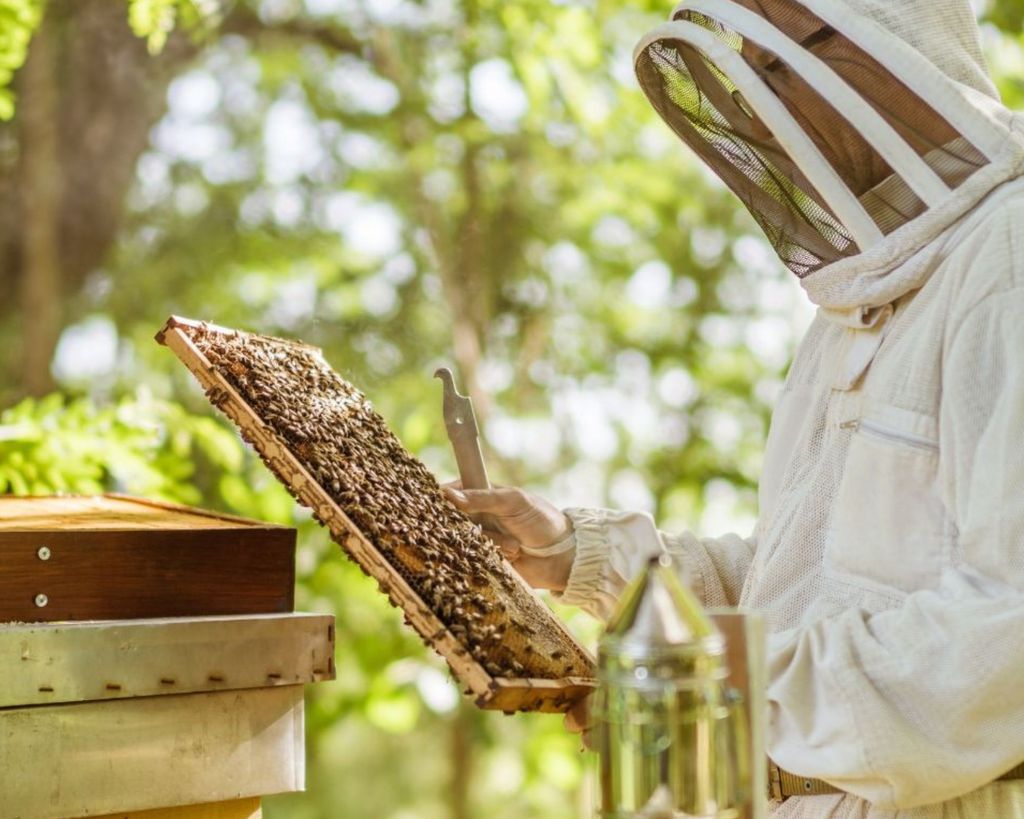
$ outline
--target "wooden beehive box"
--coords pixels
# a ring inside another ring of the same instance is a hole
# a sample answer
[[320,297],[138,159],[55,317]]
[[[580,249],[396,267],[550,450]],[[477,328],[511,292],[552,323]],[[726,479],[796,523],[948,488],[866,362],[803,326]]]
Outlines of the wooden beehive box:
[[162,503],[113,495],[90,497],[0,497],[0,621],[97,620],[148,617],[289,612],[293,610],[295,530],[289,528]]
[[334,617],[293,612],[295,530],[174,505],[120,496],[62,497],[0,497],[0,690],[0,816],[40,819],[92,816],[257,819],[260,796],[304,788],[304,685],[334,678]]
[[304,685],[334,678],[334,619],[331,615],[292,613],[0,624],[0,770],[0,816],[24,819],[48,819],[130,813],[162,808],[164,817],[259,816],[259,796],[304,789]]
[[209,400],[238,426],[241,433],[299,502],[309,507],[334,538],[403,613],[422,639],[444,657],[455,675],[482,708],[504,710],[564,711],[594,688],[592,659],[472,522],[445,500],[433,475],[405,450],[362,395],[329,367],[318,350],[305,344],[235,331],[172,316],[156,339],[171,349],[200,381]]

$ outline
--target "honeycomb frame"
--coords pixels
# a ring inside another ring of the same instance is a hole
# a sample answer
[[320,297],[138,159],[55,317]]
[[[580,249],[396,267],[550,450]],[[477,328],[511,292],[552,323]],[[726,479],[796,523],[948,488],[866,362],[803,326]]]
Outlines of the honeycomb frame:
[[[244,439],[249,442],[280,481],[299,502],[310,508],[334,539],[365,573],[374,578],[391,603],[403,611],[406,621],[426,643],[446,660],[453,674],[480,708],[510,711],[564,712],[596,687],[594,677],[581,675],[549,679],[503,672],[474,657],[458,624],[445,623],[413,586],[407,572],[393,564],[314,475],[303,464],[288,441],[272,427],[195,343],[192,336],[200,334],[222,334],[227,339],[250,338],[279,345],[281,350],[315,356],[324,367],[329,367],[318,349],[300,342],[258,336],[172,315],[156,337],[158,342],[168,347],[197,378],[211,403],[235,423]],[[505,576],[500,581],[514,594],[528,593],[549,623],[545,622],[588,671],[593,672],[593,659],[504,558],[498,557]],[[513,659],[513,666],[525,665],[528,658],[522,656],[523,664]]]

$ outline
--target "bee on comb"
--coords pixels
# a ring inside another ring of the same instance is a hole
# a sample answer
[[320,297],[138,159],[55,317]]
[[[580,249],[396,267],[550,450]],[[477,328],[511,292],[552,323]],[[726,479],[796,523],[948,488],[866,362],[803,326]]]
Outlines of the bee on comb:
[[406,450],[362,393],[331,369],[318,349],[301,343],[225,329],[185,319],[171,318],[157,336],[198,378],[211,402],[237,425],[241,434],[298,501],[312,509],[315,518],[378,585],[426,643],[445,658],[455,676],[482,707],[503,710],[564,711],[594,688],[591,658],[540,599],[527,587],[480,528],[446,499],[434,475]]

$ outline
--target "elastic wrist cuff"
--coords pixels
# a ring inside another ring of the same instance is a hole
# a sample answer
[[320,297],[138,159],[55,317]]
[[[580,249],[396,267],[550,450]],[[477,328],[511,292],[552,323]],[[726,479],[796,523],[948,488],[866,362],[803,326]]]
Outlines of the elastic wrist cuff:
[[550,544],[540,547],[528,547],[524,545],[520,547],[522,552],[529,556],[542,558],[555,556],[569,551],[575,548],[576,544],[576,536],[575,529],[571,520],[567,518],[569,526],[568,530],[562,537]]

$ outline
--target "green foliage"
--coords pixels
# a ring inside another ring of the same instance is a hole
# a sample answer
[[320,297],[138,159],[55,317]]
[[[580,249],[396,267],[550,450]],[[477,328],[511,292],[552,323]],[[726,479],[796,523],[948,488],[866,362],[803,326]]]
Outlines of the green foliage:
[[[309,791],[266,801],[267,817],[358,819],[570,817],[580,815],[590,776],[575,742],[554,717],[485,715],[465,706],[436,656],[426,651],[380,594],[215,415],[183,367],[151,337],[170,312],[310,341],[369,396],[405,443],[442,477],[455,473],[441,421],[435,365],[455,362],[474,384],[493,478],[533,488],[561,503],[645,507],[666,526],[712,531],[750,525],[768,413],[806,316],[802,295],[731,196],[682,149],[639,94],[629,68],[633,42],[668,13],[660,1],[557,3],[523,0],[395,3],[353,0],[333,11],[324,3],[250,1],[225,14],[232,36],[211,40],[171,86],[164,115],[140,161],[117,243],[84,287],[62,304],[70,338],[101,319],[116,329],[116,349],[84,373],[56,364],[65,389],[88,396],[22,403],[0,415],[0,491],[124,491],[200,504],[299,527],[297,609],[332,612],[338,617],[337,680],[309,688]],[[133,30],[158,52],[174,25],[203,27],[217,9],[197,0],[131,0],[128,13]],[[991,18],[1006,30],[987,39],[1004,95],[1022,102],[1017,0],[999,0]],[[559,610],[577,631],[593,641],[596,625],[577,611]],[[39,9],[25,0],[0,0],[0,8]]]
[[987,32],[988,38],[987,59],[1004,101],[1007,105],[1018,110],[1024,108],[1024,4],[1017,0],[995,0],[990,6],[985,18],[990,25]]
[[211,418],[190,415],[177,403],[155,399],[142,391],[103,407],[88,398],[68,399],[58,393],[38,401],[28,399],[0,414],[0,492],[18,494],[129,492],[151,497],[190,503],[201,501],[200,489],[192,483],[196,461],[204,460],[216,468],[234,474],[242,469],[244,448],[236,436]]
[[146,40],[149,52],[154,55],[158,54],[163,50],[168,37],[178,24],[188,30],[194,31],[212,28],[220,19],[220,0],[128,0],[128,21],[133,33]]
[[[156,55],[162,51],[171,32],[178,26],[198,38],[209,34],[221,20],[221,0],[127,0],[127,14],[130,27],[137,36],[145,39],[150,53]],[[0,0],[0,121],[11,120],[15,111],[15,96],[10,86],[15,73],[23,64],[27,56],[31,38],[41,23],[45,7],[45,0]]]
[[178,0],[129,0],[128,20],[133,32],[138,36],[146,39],[148,48],[151,54],[157,54],[162,50],[170,33],[173,29],[176,21],[178,9]]
[[988,20],[1001,29],[1008,33],[1015,33],[1019,36],[1024,30],[1024,5],[1017,0],[992,0],[985,16]]
[[0,0],[0,120],[8,120],[13,117],[15,105],[14,95],[9,87],[15,71],[24,63],[32,35],[41,21],[43,8],[43,0]]

